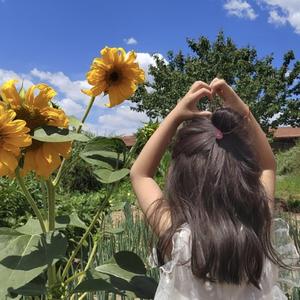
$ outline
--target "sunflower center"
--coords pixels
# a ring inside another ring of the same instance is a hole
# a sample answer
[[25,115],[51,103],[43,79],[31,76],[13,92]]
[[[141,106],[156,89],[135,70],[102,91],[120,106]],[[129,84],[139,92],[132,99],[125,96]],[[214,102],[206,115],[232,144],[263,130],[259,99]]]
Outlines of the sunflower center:
[[16,110],[16,119],[21,119],[25,121],[26,121],[26,126],[31,129],[30,133],[32,134],[34,129],[44,125],[47,125],[47,121],[46,117],[43,116],[38,109],[30,109],[26,107],[20,107],[20,109]]
[[113,70],[109,75],[109,81],[112,83],[117,83],[115,82],[119,81],[120,77],[121,77],[119,72],[115,70]]

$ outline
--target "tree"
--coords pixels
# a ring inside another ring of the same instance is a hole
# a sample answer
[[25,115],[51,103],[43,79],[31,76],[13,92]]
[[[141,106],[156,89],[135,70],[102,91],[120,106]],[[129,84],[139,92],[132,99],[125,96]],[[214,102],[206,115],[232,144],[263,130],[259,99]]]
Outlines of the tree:
[[[188,45],[194,55],[185,55],[180,51],[176,54],[172,51],[168,51],[167,62],[155,56],[156,66],[150,66],[149,72],[154,81],[146,83],[138,89],[132,101],[137,103],[137,107],[132,107],[133,110],[145,112],[150,118],[165,117],[174,107],[179,99],[185,94],[192,83],[196,80],[209,82],[215,77],[224,78],[236,91],[249,106],[253,114],[260,122],[263,128],[267,133],[269,127],[275,128],[281,125],[300,126],[300,61],[292,63],[295,59],[293,51],[289,51],[284,55],[282,65],[278,68],[273,66],[273,53],[259,60],[256,49],[250,46],[238,48],[230,37],[225,39],[223,32],[220,32],[213,43],[203,36],[197,41],[193,39],[187,39]],[[216,107],[208,107],[213,109]]]

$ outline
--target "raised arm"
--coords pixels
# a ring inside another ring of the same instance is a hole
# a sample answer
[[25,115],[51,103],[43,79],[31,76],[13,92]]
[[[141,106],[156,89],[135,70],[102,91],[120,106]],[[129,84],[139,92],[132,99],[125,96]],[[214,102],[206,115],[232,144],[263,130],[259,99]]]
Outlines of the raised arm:
[[[208,112],[200,112],[196,105],[199,100],[200,99],[205,96],[211,97],[210,87],[206,84],[200,81],[194,83],[189,91],[163,121],[145,145],[132,167],[130,173],[131,182],[139,204],[146,217],[152,226],[150,216],[152,212],[151,208],[154,201],[164,196],[158,184],[154,180],[153,178],[162,157],[173,136],[175,135],[177,127],[185,120],[190,119],[196,116],[202,115],[206,116],[211,114]],[[160,216],[161,220],[159,228],[155,228],[158,235],[162,234],[168,225],[170,220],[169,219],[168,210],[165,210],[166,214]]]
[[[271,210],[273,210],[274,204],[275,185],[276,175],[276,161],[273,153],[265,134],[258,123],[250,111],[248,122],[249,130],[249,138],[251,139],[259,160],[259,163],[262,169],[261,181],[264,186],[267,193],[271,201],[270,206]],[[237,111],[243,115],[248,115],[248,107],[241,99],[236,93],[225,81],[221,79],[216,78],[211,82],[210,86],[213,94],[216,93],[222,98],[224,102],[224,106],[228,106]]]

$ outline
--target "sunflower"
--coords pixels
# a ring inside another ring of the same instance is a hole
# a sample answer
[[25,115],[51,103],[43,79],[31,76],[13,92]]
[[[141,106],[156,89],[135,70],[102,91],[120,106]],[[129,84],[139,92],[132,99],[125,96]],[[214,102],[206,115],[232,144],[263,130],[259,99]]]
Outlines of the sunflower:
[[30,135],[27,133],[31,130],[26,127],[26,122],[22,120],[15,120],[16,114],[13,110],[6,110],[4,106],[0,104],[0,176],[8,175],[12,177],[17,166],[20,153],[20,148],[30,146],[32,141]]
[[[10,107],[15,112],[17,119],[24,120],[32,135],[36,128],[47,125],[64,128],[68,127],[68,119],[64,112],[60,109],[55,108],[51,106],[51,100],[56,94],[52,88],[45,84],[32,85],[23,96],[20,96],[15,86],[16,80],[11,80],[3,84],[0,91],[4,103]],[[48,142],[41,142],[33,139],[31,145],[25,149],[24,163],[21,172],[24,177],[30,170],[35,171],[37,175],[48,178],[52,172],[58,168],[61,162],[61,156],[66,158],[70,154],[71,148],[71,142],[52,143]],[[39,92],[35,95],[36,90]]]
[[90,70],[87,74],[87,80],[89,84],[95,86],[88,90],[82,90],[85,94],[95,97],[103,92],[109,95],[109,99],[110,103],[105,105],[108,107],[112,107],[121,103],[132,95],[133,95],[137,88],[137,84],[144,82],[145,78],[144,72],[135,61],[136,60],[136,56],[135,52],[131,51],[127,54],[123,48],[110,48],[106,47],[100,51],[102,56],[94,59]]

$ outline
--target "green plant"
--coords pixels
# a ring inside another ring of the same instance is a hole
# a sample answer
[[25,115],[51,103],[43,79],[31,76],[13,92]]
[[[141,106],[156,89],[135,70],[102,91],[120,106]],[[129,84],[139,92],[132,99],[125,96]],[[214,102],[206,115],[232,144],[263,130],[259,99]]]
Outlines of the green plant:
[[[165,117],[175,106],[178,100],[184,96],[194,81],[199,80],[210,83],[215,77],[224,78],[250,106],[253,113],[267,134],[269,127],[275,128],[281,124],[293,126],[300,126],[300,103],[298,99],[300,92],[299,86],[300,62],[295,60],[293,50],[285,53],[281,63],[278,67],[273,65],[274,56],[271,54],[259,59],[257,51],[254,47],[238,47],[231,38],[228,38],[221,30],[214,41],[210,41],[206,36],[202,36],[197,39],[187,39],[187,44],[191,51],[187,55],[180,51],[176,53],[169,51],[167,60],[154,56],[156,64],[149,67],[149,72],[153,79],[151,82],[147,82],[137,90],[132,100],[138,104],[132,110],[145,112],[150,118]],[[206,108],[214,109],[213,105],[207,105]],[[205,108],[201,103],[200,108]],[[280,111],[280,116],[275,117]]]
[[277,168],[277,174],[280,175],[284,175],[293,173],[294,174],[299,174],[300,176],[300,141],[298,141],[295,146],[290,149],[286,151],[282,151],[276,154]]
[[[127,286],[127,291],[123,294],[130,298],[133,297],[153,298],[156,289],[158,277],[158,269],[144,264],[147,260],[150,250],[148,246],[152,235],[144,221],[141,211],[135,207],[130,205],[130,202],[126,202],[118,205],[115,210],[106,215],[103,224],[103,233],[102,238],[97,242],[101,243],[101,247],[98,247],[94,262],[90,269],[86,271],[84,279],[80,279],[75,292],[80,292],[82,287],[89,287],[90,293],[82,293],[79,297],[81,300],[85,295],[92,298],[95,297],[100,300],[109,299],[115,299],[117,294],[122,295],[121,287]],[[109,272],[110,278],[104,277],[103,274],[107,274],[107,269],[97,268],[97,266],[102,265],[107,266],[113,262],[115,271]],[[131,261],[128,266],[120,262],[116,264],[116,255],[123,258],[123,260]],[[103,278],[108,280],[106,291],[102,291]],[[134,277],[140,278],[137,286],[130,280]],[[111,280],[118,283],[115,285],[111,285]],[[143,291],[143,287],[147,286],[147,289]],[[75,297],[71,296],[71,300]]]
[[297,213],[300,213],[300,199],[291,199],[291,198],[287,200],[287,206],[289,211]]
[[159,124],[158,120],[155,121],[151,120],[147,123],[145,123],[143,127],[139,128],[136,134],[136,146],[135,153],[139,153],[150,138],[157,128],[158,128]]
[[[57,109],[51,101],[56,92],[45,84],[33,86],[27,91],[22,88],[17,92],[14,79],[9,81],[1,87],[1,94],[5,95],[0,104],[3,124],[0,138],[4,140],[1,146],[1,175],[14,176],[24,196],[23,198],[31,209],[30,214],[37,218],[29,218],[25,225],[14,228],[0,227],[0,298],[23,296],[42,296],[49,300],[60,299],[68,299],[75,289],[67,289],[74,281],[89,269],[98,246],[97,240],[103,235],[101,224],[103,217],[109,206],[109,199],[116,189],[120,180],[128,175],[133,151],[128,152],[125,144],[120,138],[90,137],[80,131],[94,103],[96,96],[103,92],[108,93],[110,97],[110,107],[121,103],[132,94],[121,93],[111,83],[111,75],[117,72],[106,71],[114,67],[117,60],[111,59],[108,67],[101,70],[107,83],[105,90],[101,90],[103,84],[84,92],[91,96],[81,121],[67,118],[63,110]],[[57,198],[57,191],[62,178],[66,178],[67,171],[70,177],[77,172],[81,172],[81,180],[74,183],[78,185],[92,173],[104,187],[104,193],[99,195],[96,207],[88,226],[74,213],[66,215],[58,215]],[[101,52],[106,58],[102,64],[108,64],[109,58],[119,56],[125,71],[117,75],[125,77],[129,64],[131,73],[126,75],[126,82],[130,88],[130,93],[135,91],[134,86],[144,78],[144,73],[132,59],[125,59],[126,52],[116,48],[106,48]],[[76,262],[85,250],[88,239],[92,239],[93,250],[88,259],[80,259],[80,265],[76,267]],[[83,149],[75,149],[74,155],[70,161],[66,161],[74,141],[85,142]],[[31,189],[24,178],[32,170],[38,175],[28,183],[34,182],[38,189]],[[78,158],[89,166],[84,174],[80,168],[73,170]],[[69,237],[73,231],[74,241]],[[94,66],[87,76],[94,72]],[[135,57],[132,51],[128,56]],[[34,91],[39,90],[38,96]],[[115,265],[107,268],[114,269]],[[98,70],[94,75],[99,75]],[[119,258],[115,261],[120,262]]]

